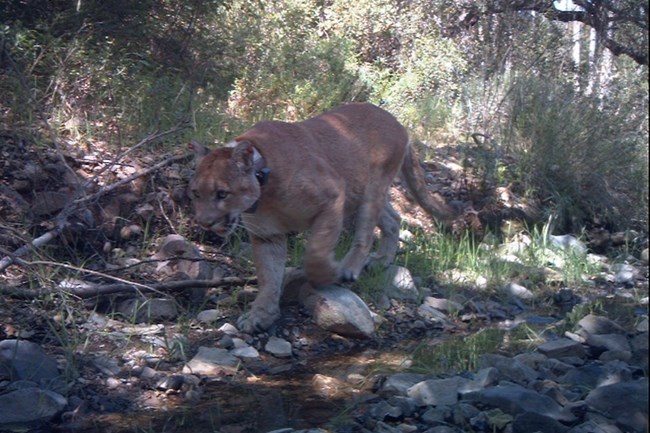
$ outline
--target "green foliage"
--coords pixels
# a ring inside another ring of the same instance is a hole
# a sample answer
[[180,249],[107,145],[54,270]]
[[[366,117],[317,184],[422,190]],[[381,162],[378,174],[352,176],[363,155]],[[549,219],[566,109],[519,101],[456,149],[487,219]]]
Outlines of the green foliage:
[[639,154],[647,147],[647,138],[629,132],[641,129],[638,118],[629,119],[627,110],[623,109],[618,113],[603,109],[598,99],[578,94],[570,86],[533,79],[521,79],[514,84],[511,96],[512,135],[508,137],[510,144],[520,156],[520,172],[525,175],[520,181],[538,193],[557,217],[559,229],[577,231],[588,221],[602,221],[619,228],[624,227],[636,218],[643,218],[647,213],[647,188],[638,187],[647,184],[647,162],[638,159]]
[[[346,39],[334,36],[324,38],[320,31],[317,4],[309,0],[259,2],[233,1],[225,11],[222,18],[228,27],[239,34],[233,42],[239,45],[246,62],[240,66],[240,72],[230,93],[227,110],[231,115],[248,119],[268,118],[299,119],[311,116],[339,104],[343,101],[355,99],[362,90],[356,87],[357,77],[348,60],[352,57],[350,44]],[[244,10],[248,19],[247,25],[242,29],[240,19]]]
[[411,369],[416,372],[428,373],[453,374],[469,371],[478,371],[480,356],[487,353],[514,353],[526,348],[530,342],[529,329],[523,326],[510,331],[491,328],[486,328],[467,336],[457,337],[446,340],[419,346],[413,353],[413,361]]
[[[293,120],[305,118],[347,101],[372,101],[390,110],[418,137],[449,143],[478,132],[486,137],[480,158],[473,156],[483,180],[480,193],[488,197],[498,185],[512,187],[518,194],[540,200],[549,214],[557,215],[557,229],[575,231],[588,224],[646,228],[648,207],[648,95],[647,70],[622,57],[605,60],[601,52],[597,61],[584,52],[579,65],[572,58],[573,41],[564,24],[549,20],[542,14],[512,11],[484,16],[475,26],[463,27],[457,24],[465,6],[448,0],[398,2],[391,0],[371,0],[366,2],[291,0],[252,2],[243,0],[117,1],[52,2],[37,0],[27,9],[20,0],[8,0],[0,6],[4,21],[0,29],[4,63],[0,71],[0,110],[3,128],[38,126],[44,116],[62,136],[81,142],[99,139],[120,147],[133,138],[188,120],[193,128],[187,135],[209,143],[228,140],[258,120],[270,118]],[[7,52],[13,62],[4,61]]]
[[512,272],[511,266],[499,259],[492,247],[488,248],[471,234],[466,231],[459,236],[442,231],[429,235],[423,232],[417,231],[407,244],[400,261],[416,275],[431,277],[454,284],[466,283],[474,285],[479,277],[484,278],[491,287],[500,285]]

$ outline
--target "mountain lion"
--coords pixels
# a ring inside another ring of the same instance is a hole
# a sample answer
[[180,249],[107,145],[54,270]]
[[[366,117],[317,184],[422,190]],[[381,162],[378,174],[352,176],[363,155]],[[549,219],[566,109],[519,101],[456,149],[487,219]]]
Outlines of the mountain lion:
[[[196,221],[203,227],[224,237],[241,218],[250,236],[258,280],[259,292],[250,309],[238,322],[241,330],[248,333],[268,329],[280,315],[279,301],[281,295],[287,249],[287,233],[308,232],[309,237],[304,258],[304,271],[308,280],[316,287],[338,282],[356,280],[366,264],[373,242],[374,227],[379,227],[382,235],[374,258],[384,265],[393,261],[398,247],[400,217],[388,201],[388,190],[400,170],[410,191],[422,207],[435,218],[447,222],[452,219],[453,213],[443,200],[428,193],[419,161],[411,148],[406,130],[390,113],[374,105],[363,103],[344,105],[318,116],[296,123],[265,121],[258,123],[226,146],[212,151],[195,142],[190,145],[197,157],[197,167],[190,186]],[[355,228],[351,249],[339,263],[334,259],[334,250],[342,230],[349,223]]]

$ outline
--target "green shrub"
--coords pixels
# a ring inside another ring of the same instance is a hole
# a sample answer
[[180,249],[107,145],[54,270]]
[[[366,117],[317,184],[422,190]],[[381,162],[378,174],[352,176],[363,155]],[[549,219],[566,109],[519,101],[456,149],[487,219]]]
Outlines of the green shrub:
[[617,228],[628,227],[633,220],[647,216],[647,157],[647,136],[640,135],[639,118],[628,118],[628,112],[623,107],[618,113],[604,109],[600,99],[579,94],[568,85],[531,78],[517,80],[510,94],[512,131],[506,138],[511,148],[518,154],[523,183],[538,195],[556,217],[557,229],[577,232],[588,223],[606,223]]

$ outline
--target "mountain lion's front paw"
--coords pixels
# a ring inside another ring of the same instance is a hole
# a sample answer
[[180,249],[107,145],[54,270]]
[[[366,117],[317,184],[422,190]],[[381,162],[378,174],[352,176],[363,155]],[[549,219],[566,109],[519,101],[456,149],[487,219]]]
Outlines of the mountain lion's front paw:
[[354,271],[346,268],[342,268],[340,271],[339,281],[343,283],[354,282],[358,281],[359,275],[359,274],[354,272]]
[[269,328],[280,316],[279,308],[270,310],[253,307],[250,311],[240,316],[237,322],[239,330],[248,334],[252,334],[263,331]]

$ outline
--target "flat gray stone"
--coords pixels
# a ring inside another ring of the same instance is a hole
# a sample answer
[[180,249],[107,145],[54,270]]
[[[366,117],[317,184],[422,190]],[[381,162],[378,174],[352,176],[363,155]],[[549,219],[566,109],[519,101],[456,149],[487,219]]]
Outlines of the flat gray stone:
[[445,379],[431,379],[420,382],[414,385],[407,390],[407,395],[415,400],[416,404],[420,406],[450,406],[455,405],[458,401],[459,387],[469,380],[456,376]]
[[428,296],[424,298],[423,305],[427,305],[445,313],[460,313],[463,309],[463,305],[457,302],[448,299],[431,297],[432,296]]
[[646,432],[648,428],[648,379],[644,378],[633,382],[624,382],[601,386],[591,391],[587,396],[585,400],[589,407],[615,420],[618,425],[622,426],[626,429],[631,429],[636,432]]
[[414,385],[426,379],[426,376],[422,374],[412,373],[397,373],[388,377],[384,382],[381,389],[381,393],[392,394],[397,394],[406,395],[408,389]]
[[33,387],[13,391],[0,395],[0,429],[4,430],[1,426],[13,427],[26,426],[35,423],[45,422],[53,418],[64,409],[67,404],[67,400],[62,396],[54,392]]
[[277,357],[290,357],[292,354],[292,348],[291,343],[283,339],[271,335],[265,346],[265,350],[273,355]]
[[596,423],[594,420],[589,420],[585,422],[570,429],[567,433],[622,433],[619,428],[612,424],[605,424],[601,422]]
[[575,341],[568,339],[559,339],[557,340],[549,341],[538,346],[537,350],[548,357],[558,359],[569,356],[575,356],[580,358],[584,358],[586,354],[583,345]]
[[588,334],[586,344],[602,351],[606,350],[613,351],[622,351],[631,352],[631,347],[626,336],[621,334]]
[[468,395],[468,399],[478,401],[483,404],[501,409],[504,412],[513,415],[528,412],[532,412],[561,421],[571,422],[576,420],[575,416],[569,412],[564,410],[556,401],[549,397],[528,389],[516,386],[495,386],[497,387],[487,388],[482,390]]
[[47,355],[38,344],[25,340],[4,340],[0,342],[0,373],[4,372],[8,378],[15,380],[29,380],[41,384],[48,384],[58,379],[59,375],[57,364],[55,360]]
[[524,412],[515,417],[512,423],[512,429],[513,433],[549,432],[558,433],[565,433],[569,428],[565,426],[551,417],[534,412]]
[[605,317],[592,314],[589,314],[581,319],[578,323],[578,333],[586,338],[586,334],[609,334],[614,333],[625,334],[625,330],[620,325]]
[[199,347],[198,353],[183,367],[183,374],[194,374],[208,376],[217,376],[223,374],[233,374],[239,369],[240,360],[226,349],[206,347]]
[[494,367],[498,370],[502,378],[506,378],[519,384],[525,385],[539,378],[539,373],[519,360],[496,354],[485,354],[480,357],[479,362],[480,368]]
[[412,276],[409,270],[401,266],[392,265],[387,268],[385,275],[386,275],[386,280],[384,293],[391,298],[398,299],[413,300],[417,300],[420,295]]

